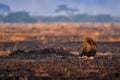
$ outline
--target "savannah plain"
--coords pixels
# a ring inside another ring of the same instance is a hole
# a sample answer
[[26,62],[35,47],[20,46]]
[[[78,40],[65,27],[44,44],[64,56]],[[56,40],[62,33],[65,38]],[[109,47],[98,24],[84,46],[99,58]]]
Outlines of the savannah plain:
[[[120,78],[120,23],[0,23],[0,80],[53,80],[119,80]],[[80,57],[75,54],[78,54],[81,50],[80,46],[82,42],[82,41],[85,37],[89,37],[96,41],[96,42],[98,46],[98,50],[96,55],[94,59],[88,59],[78,58]],[[72,54],[70,53],[74,53],[74,55]]]

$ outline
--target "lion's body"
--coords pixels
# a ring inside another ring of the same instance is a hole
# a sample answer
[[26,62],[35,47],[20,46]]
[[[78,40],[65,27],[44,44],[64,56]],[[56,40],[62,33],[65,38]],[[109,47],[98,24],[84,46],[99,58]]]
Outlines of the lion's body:
[[81,57],[84,56],[90,57],[93,56],[94,57],[96,53],[97,49],[97,45],[96,45],[95,41],[94,41],[90,38],[86,38],[83,42],[82,46],[83,50],[82,49]]

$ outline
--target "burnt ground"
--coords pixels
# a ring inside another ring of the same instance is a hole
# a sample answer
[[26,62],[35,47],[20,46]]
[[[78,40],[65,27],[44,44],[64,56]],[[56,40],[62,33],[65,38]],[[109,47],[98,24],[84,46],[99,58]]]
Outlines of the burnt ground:
[[79,41],[70,41],[68,37],[68,39],[64,39],[64,38],[59,37],[55,40],[52,40],[49,38],[50,39],[45,42],[37,41],[26,41],[14,43],[14,42],[1,43],[2,50],[10,50],[11,54],[10,52],[9,55],[3,56],[0,57],[0,80],[119,80],[120,78],[120,42],[97,42],[98,48],[99,48],[97,54],[94,59],[86,59],[80,58],[77,56],[70,54],[70,52],[80,52],[80,48],[81,42]]

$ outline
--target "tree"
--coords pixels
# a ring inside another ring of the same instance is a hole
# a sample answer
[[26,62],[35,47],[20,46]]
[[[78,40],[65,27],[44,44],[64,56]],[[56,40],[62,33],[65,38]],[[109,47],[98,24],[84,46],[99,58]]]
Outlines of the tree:
[[3,21],[6,22],[36,22],[36,20],[30,16],[28,12],[24,12],[20,11],[21,12],[14,12],[9,14],[5,17]]
[[74,15],[75,12],[78,12],[78,9],[76,8],[70,8],[66,5],[62,4],[64,5],[60,5],[56,6],[59,7],[54,11],[57,12],[64,11],[68,14],[66,15]]
[[0,3],[0,14],[3,15],[8,14],[10,11],[10,7],[7,5]]

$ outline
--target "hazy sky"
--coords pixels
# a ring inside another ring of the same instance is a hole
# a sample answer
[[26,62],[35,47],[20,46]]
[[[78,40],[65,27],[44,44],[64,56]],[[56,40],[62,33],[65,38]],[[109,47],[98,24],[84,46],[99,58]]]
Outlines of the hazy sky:
[[74,8],[78,8],[79,9],[79,13],[85,13],[93,15],[96,14],[109,14],[113,16],[120,16],[120,0],[0,0],[0,3],[3,3],[9,5],[11,9],[11,11],[27,11],[31,13],[29,14],[36,15],[43,15],[48,16],[53,15],[51,16],[55,15],[64,14],[64,12],[56,13],[55,14],[55,9],[57,9],[57,5],[65,4],[69,6],[68,7]]

